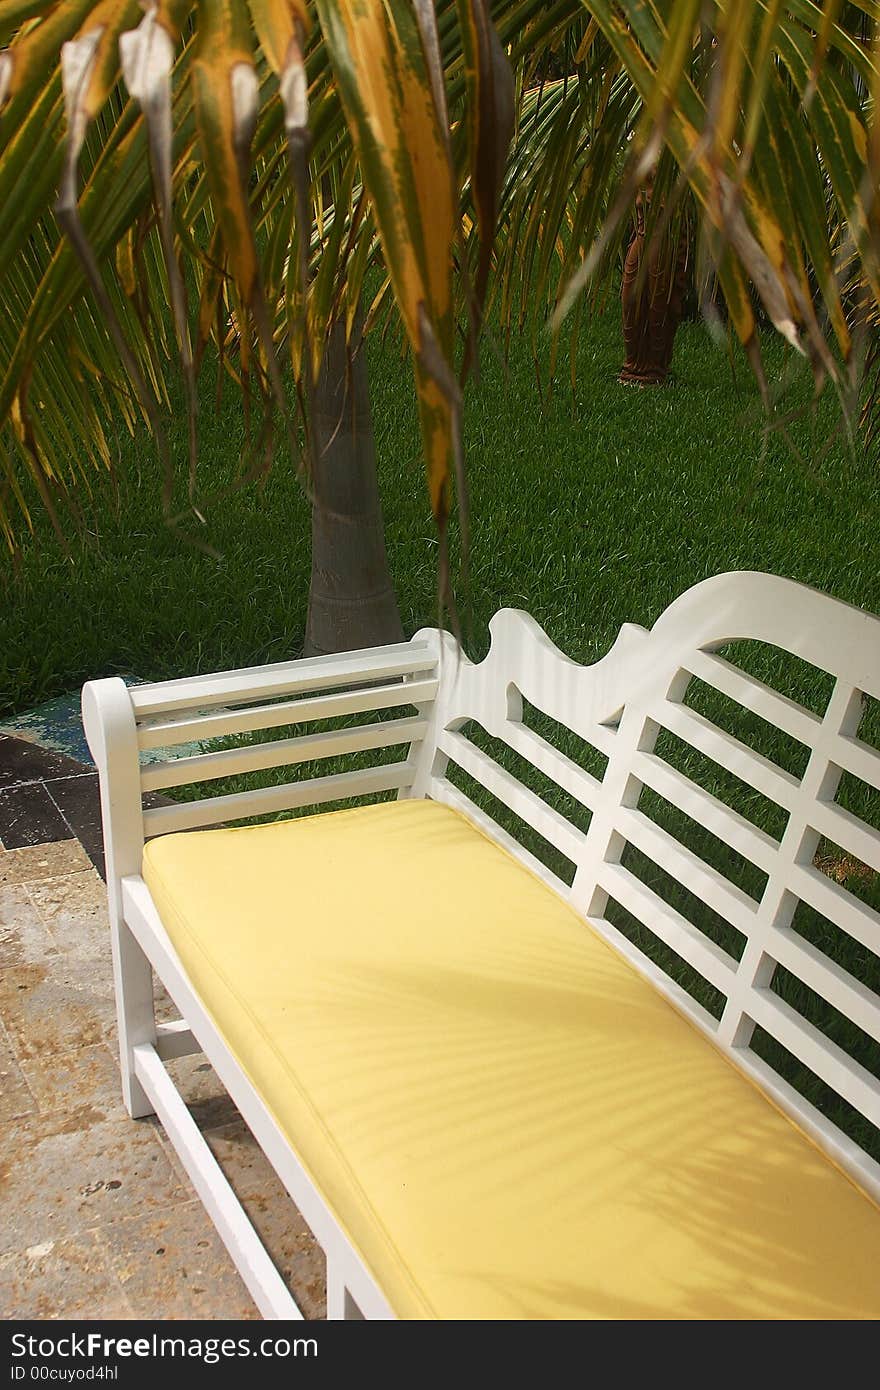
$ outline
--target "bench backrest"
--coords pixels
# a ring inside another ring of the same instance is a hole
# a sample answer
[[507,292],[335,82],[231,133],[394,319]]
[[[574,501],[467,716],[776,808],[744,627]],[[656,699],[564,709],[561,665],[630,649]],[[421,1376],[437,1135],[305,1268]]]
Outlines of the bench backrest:
[[880,1196],[880,891],[880,754],[877,744],[880,690],[880,620],[796,583],[752,572],[707,579],[673,603],[650,631],[626,625],[608,656],[586,668],[565,657],[526,613],[504,609],[491,621],[491,648],[484,662],[472,665],[446,636],[431,729],[410,795],[428,795],[464,809],[526,862],[655,983],[867,1186]]

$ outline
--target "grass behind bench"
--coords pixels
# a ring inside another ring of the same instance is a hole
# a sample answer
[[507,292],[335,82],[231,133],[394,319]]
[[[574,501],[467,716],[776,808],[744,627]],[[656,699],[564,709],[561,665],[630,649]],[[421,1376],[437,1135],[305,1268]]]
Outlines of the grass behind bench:
[[[764,451],[756,390],[740,356],[733,370],[699,325],[685,324],[676,346],[675,381],[667,390],[641,391],[616,386],[620,343],[618,315],[609,313],[581,333],[577,399],[571,398],[564,362],[551,396],[541,404],[529,345],[513,341],[509,371],[485,348],[481,381],[467,396],[465,435],[472,517],[471,579],[466,611],[471,655],[484,654],[489,616],[501,605],[527,608],[565,652],[580,662],[593,662],[607,650],[624,620],[649,625],[690,584],[726,569],[762,569],[799,579],[872,611],[880,611],[880,555],[875,465],[848,460],[840,446],[832,447],[814,474],[776,437]],[[209,494],[204,538],[220,553],[216,559],[188,545],[162,525],[154,450],[146,437],[118,440],[119,508],[99,492],[85,510],[88,536],[73,541],[73,565],[64,559],[42,520],[24,551],[19,577],[0,577],[0,712],[27,707],[98,675],[122,672],[153,679],[287,658],[301,650],[308,584],[308,507],[288,465],[281,462],[264,486],[224,492],[234,481],[245,438],[241,408],[229,390],[217,409],[209,373],[203,379],[201,476]],[[407,633],[435,621],[436,539],[425,500],[410,370],[391,344],[370,344],[371,387],[389,555]],[[778,991],[876,1073],[880,1070],[880,1048],[779,971]],[[880,1135],[821,1089],[804,1069],[759,1037],[767,1058],[880,1159]],[[830,397],[811,412],[809,380],[803,371],[788,399],[806,412],[791,424],[792,440],[805,459],[813,459],[837,420]],[[663,756],[683,756],[682,769],[774,834],[774,809],[670,745]],[[756,650],[749,669],[810,705],[824,695],[819,674]],[[832,940],[821,919],[796,925],[866,983],[880,990],[879,958],[845,938]],[[620,914],[617,923],[711,1010],[719,1007],[711,989],[649,933]],[[693,918],[696,905],[656,866],[633,863],[675,907]],[[705,837],[655,806],[655,813],[705,855],[719,852]],[[880,908],[878,881],[853,867],[852,887]],[[704,911],[697,925],[732,949],[731,931]],[[786,357],[776,340],[764,344],[771,377],[786,370]],[[864,790],[848,786],[840,800],[871,819]],[[580,814],[557,789],[535,786],[565,815]],[[394,750],[347,759],[351,767],[396,759]],[[761,750],[783,762],[792,751],[774,736]],[[182,453],[183,416],[178,399],[171,441]],[[826,863],[845,878],[848,862],[830,847]],[[880,717],[871,709],[866,734],[880,745]],[[706,712],[723,723],[723,700],[709,696]],[[553,855],[525,831],[521,839],[538,853]],[[334,771],[335,766],[307,768],[302,776]],[[546,376],[548,343],[539,344]],[[513,817],[498,816],[516,834]]]
[[[488,620],[499,606],[525,607],[566,653],[584,663],[606,652],[624,621],[650,625],[683,590],[709,575],[730,569],[759,569],[800,579],[868,610],[880,611],[880,514],[875,463],[849,461],[836,443],[813,477],[778,437],[772,439],[762,465],[761,411],[749,370],[738,355],[735,374],[699,324],[684,324],[676,349],[674,385],[657,391],[618,387],[614,375],[621,353],[619,317],[612,313],[585,326],[579,341],[579,393],[573,402],[563,362],[551,398],[541,407],[529,343],[514,339],[508,372],[485,345],[480,380],[468,386],[464,425],[472,529],[470,598],[461,595],[472,655],[485,651]],[[24,546],[19,575],[0,557],[0,715],[32,706],[97,675],[121,672],[152,680],[298,656],[305,627],[309,572],[308,504],[288,462],[281,455],[266,484],[229,491],[246,445],[241,404],[228,388],[216,408],[212,370],[202,374],[200,468],[207,525],[192,530],[219,552],[219,559],[193,548],[163,524],[155,449],[146,434],[117,437],[118,509],[101,490],[83,501],[86,536],[72,539],[72,563],[65,559],[37,507],[37,536]],[[436,536],[427,503],[410,367],[390,344],[373,339],[369,349],[371,390],[389,558],[407,634],[436,620]],[[792,438],[806,459],[814,455],[837,421],[835,404],[827,394],[812,415],[809,376],[802,370],[787,401],[807,412],[790,426]],[[185,422],[178,391],[169,433],[183,472]],[[786,370],[785,353],[773,338],[764,345],[771,377]]]

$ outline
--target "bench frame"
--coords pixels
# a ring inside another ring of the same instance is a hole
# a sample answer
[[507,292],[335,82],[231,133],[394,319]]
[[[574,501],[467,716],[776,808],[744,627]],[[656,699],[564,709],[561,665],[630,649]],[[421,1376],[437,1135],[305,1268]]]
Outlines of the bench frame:
[[[144,841],[153,836],[392,790],[400,797],[430,797],[462,810],[579,912],[870,1194],[880,1199],[880,1167],[749,1048],[754,1026],[761,1026],[871,1122],[880,1128],[880,1082],[770,991],[776,964],[785,966],[871,1036],[880,1041],[880,999],[790,927],[798,903],[806,901],[867,948],[880,955],[880,916],[814,867],[815,849],[824,835],[880,873],[880,833],[834,803],[844,771],[880,790],[880,752],[857,738],[864,696],[880,700],[880,619],[789,580],[743,571],[704,581],[673,603],[650,630],[626,624],[608,655],[587,668],[564,657],[527,613],[502,609],[490,623],[491,648],[484,662],[471,664],[450,635],[429,629],[396,646],[127,688],[118,677],[88,683],[83,690],[83,722],[100,777],[123,1095],[132,1118],[157,1114],[263,1316],[279,1320],[302,1317],[164,1067],[166,1061],[196,1052],[205,1054],[327,1256],[328,1318],[392,1318],[392,1309],[214,1025],[171,944],[141,873]],[[660,729],[668,729],[788,811],[786,830],[778,842],[652,753]],[[695,676],[800,741],[811,751],[800,781],[691,710],[683,701]],[[834,675],[834,688],[824,715],[816,715],[715,654],[719,647],[744,638],[777,646]],[[637,803],[647,785],[768,875],[761,901],[753,900],[641,813]],[[634,843],[747,938],[741,959],[731,957],[620,864],[626,843]],[[620,903],[727,997],[718,1021],[603,916],[609,897]],[[389,764],[224,796],[210,796],[211,781],[221,777],[399,745],[404,756]],[[573,862],[573,881],[567,885],[470,800],[446,775],[453,762]],[[589,829],[584,834],[467,738],[472,720],[591,810]],[[405,705],[415,714],[213,752],[191,752],[193,743]],[[608,759],[604,777],[595,778],[527,725],[523,700],[584,739]],[[144,797],[164,787],[202,782],[209,793],[199,800],[144,808]],[[154,971],[181,1014],[178,1022],[157,1023],[154,1007]],[[176,748],[180,756],[142,763],[142,753]]]

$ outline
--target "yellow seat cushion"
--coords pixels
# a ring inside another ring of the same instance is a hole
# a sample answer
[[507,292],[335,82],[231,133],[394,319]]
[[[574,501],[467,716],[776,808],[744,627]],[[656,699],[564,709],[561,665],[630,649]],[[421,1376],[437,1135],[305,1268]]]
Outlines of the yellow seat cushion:
[[880,1211],[648,984],[544,885],[458,813],[431,801],[401,801],[255,827],[169,835],[150,842],[144,855],[144,874],[166,928],[207,1010],[395,1309],[404,1318],[880,1318]]

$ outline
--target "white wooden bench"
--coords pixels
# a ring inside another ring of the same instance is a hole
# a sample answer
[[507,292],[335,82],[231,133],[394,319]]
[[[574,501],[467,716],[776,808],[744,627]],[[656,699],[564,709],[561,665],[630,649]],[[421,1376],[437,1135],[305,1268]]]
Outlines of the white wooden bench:
[[[880,698],[880,620],[786,579],[746,572],[716,576],[682,595],[649,631],[627,624],[605,659],[585,668],[564,657],[526,613],[504,609],[492,619],[489,656],[472,665],[449,635],[423,630],[405,645],[132,687],[115,678],[90,682],[82,692],[85,730],[100,773],[124,1098],[132,1117],[157,1113],[264,1316],[301,1316],[195,1125],[164,1064],[193,1051],[207,1056],[327,1255],[329,1317],[880,1317],[880,1164],[866,1151],[880,1135],[879,1075],[776,986],[783,975],[851,1023],[856,1040],[880,1042],[880,998],[846,963],[880,955],[880,914],[852,888],[880,873],[880,751],[858,735],[866,707]],[[818,704],[758,679],[738,664],[743,642],[782,650],[815,668]],[[352,798],[376,798],[382,805],[235,829],[203,829]],[[367,767],[302,778],[300,764],[386,749]],[[273,784],[212,794],[212,782],[282,768]],[[179,1007],[180,1022],[156,1023],[153,972]],[[722,706],[769,733],[769,745],[722,727]],[[143,807],[145,793],[198,784],[194,799]],[[779,816],[773,834],[748,813],[748,794]],[[794,772],[773,754],[775,738],[803,754]],[[840,804],[843,783],[861,795],[862,815]],[[801,911],[824,924],[821,939],[801,929]]]

